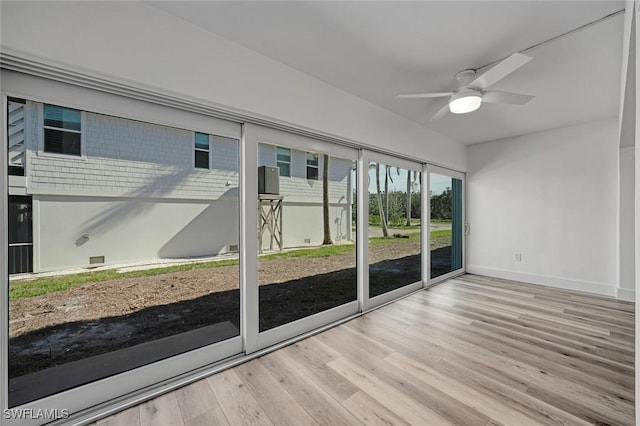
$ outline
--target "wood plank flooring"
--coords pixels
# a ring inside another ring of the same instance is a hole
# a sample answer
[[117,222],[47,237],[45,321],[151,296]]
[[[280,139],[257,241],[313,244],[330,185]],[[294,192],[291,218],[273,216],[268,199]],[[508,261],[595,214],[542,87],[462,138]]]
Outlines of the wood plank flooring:
[[634,400],[634,304],[599,296],[470,275],[465,275],[391,304],[337,327],[99,421],[96,425],[262,425],[338,425],[342,424],[405,425],[626,425],[635,425]]

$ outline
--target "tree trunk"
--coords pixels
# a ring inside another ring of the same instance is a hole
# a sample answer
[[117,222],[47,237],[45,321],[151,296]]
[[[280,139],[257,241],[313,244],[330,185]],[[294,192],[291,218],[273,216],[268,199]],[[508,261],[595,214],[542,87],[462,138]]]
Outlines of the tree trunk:
[[323,226],[324,230],[323,245],[328,245],[332,244],[330,225],[329,204],[329,156],[326,154],[324,154],[323,159],[323,176],[322,180],[323,182]]
[[388,166],[386,166],[385,169],[385,212],[384,212],[387,225],[388,225],[389,215],[389,190],[388,188],[389,184],[390,170]]
[[406,226],[410,226],[411,224],[411,209],[412,205],[411,182],[411,170],[407,170],[407,176],[406,197],[407,197],[406,202]]
[[388,238],[388,232],[386,220],[384,212],[381,194],[380,187],[380,164],[376,162],[376,185],[377,191],[378,207],[379,215],[381,220],[381,224],[383,235],[383,237]]

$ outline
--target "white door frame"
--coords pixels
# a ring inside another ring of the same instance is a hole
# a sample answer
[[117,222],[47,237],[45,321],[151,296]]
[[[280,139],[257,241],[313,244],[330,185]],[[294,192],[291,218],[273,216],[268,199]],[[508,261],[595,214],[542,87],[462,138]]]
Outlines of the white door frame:
[[[257,255],[258,251],[257,234],[257,190],[258,145],[261,143],[289,148],[300,151],[313,152],[332,155],[357,162],[359,161],[359,151],[355,149],[255,124],[245,124],[243,141],[248,154],[243,157],[246,172],[247,170],[243,198],[245,205],[243,216],[246,230],[242,236],[247,251],[243,251],[244,266],[245,300],[243,306],[246,313],[246,326],[243,330],[246,354],[250,354],[255,352],[358,313],[360,309],[358,298],[353,301],[265,331],[259,332],[259,284]],[[356,236],[356,248],[359,241]],[[357,227],[356,234],[361,233]]]

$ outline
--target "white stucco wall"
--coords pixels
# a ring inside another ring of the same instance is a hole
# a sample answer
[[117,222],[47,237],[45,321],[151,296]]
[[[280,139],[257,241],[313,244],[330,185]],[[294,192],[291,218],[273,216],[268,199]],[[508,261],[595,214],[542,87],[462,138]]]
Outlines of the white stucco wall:
[[632,146],[620,148],[620,169],[619,188],[620,194],[619,198],[620,202],[619,247],[619,256],[620,260],[619,265],[619,287],[618,296],[627,300],[635,300],[635,283],[636,279],[635,258],[635,154],[636,147]]
[[[199,256],[211,256],[237,250],[239,229],[238,171],[239,165],[239,140],[215,135],[210,137],[210,169],[194,168],[194,131],[85,111],[82,126],[83,156],[43,153],[42,103],[27,101],[25,134],[27,163],[24,193],[33,196],[34,258],[34,271],[39,272],[89,266],[91,256],[105,256],[105,264],[137,263],[160,258],[185,258]],[[214,133],[214,125],[208,129]]]
[[[541,284],[552,285],[615,296],[617,284],[617,260],[618,134],[617,119],[611,119],[470,146],[468,150],[470,169],[467,182],[468,198],[468,218],[471,228],[467,241],[467,270],[471,272]],[[515,261],[514,253],[522,253],[522,262]]]
[[635,301],[637,275],[636,256],[636,215],[637,210],[635,205],[636,177],[636,147],[637,143],[636,128],[636,112],[637,83],[637,63],[636,52],[638,48],[636,41],[637,24],[634,18],[634,0],[626,0],[625,5],[621,75],[621,83],[619,117],[619,144],[620,148],[619,191],[619,282],[618,297],[625,300]]
[[[324,235],[323,230],[322,188],[324,157],[319,153],[319,161],[318,180],[307,180],[306,175],[306,152],[291,148],[291,177],[281,176],[279,180],[280,194],[284,196],[282,205],[283,223],[283,237],[284,247],[296,247],[322,244]],[[329,168],[329,218],[331,226],[331,237],[336,242],[351,240],[355,237],[351,231],[351,210],[352,198],[351,193],[355,188],[354,176],[352,176],[353,161],[330,155]],[[275,145],[259,143],[258,148],[258,165],[277,166]],[[270,243],[270,234],[266,232],[263,238],[263,249],[268,248]]]
[[[90,256],[105,256],[105,264],[120,264],[164,258],[181,258],[215,255],[235,250],[230,247],[238,244],[238,178],[239,140],[213,135],[210,139],[210,170],[194,168],[194,136],[192,131],[85,111],[82,127],[83,157],[43,152],[42,103],[26,101],[27,193],[34,196],[35,271],[39,272],[88,266]],[[281,194],[285,196],[283,208],[283,239],[287,248],[322,243],[322,197],[323,157],[319,158],[319,180],[306,180],[306,151],[291,149],[291,177],[281,177]],[[332,238],[336,241],[351,239],[350,217],[353,161],[331,156],[330,169],[330,215]],[[260,164],[276,166],[275,145],[258,144]],[[270,235],[265,233],[263,248],[268,248]]]
[[161,258],[182,258],[198,256],[209,256],[230,251],[230,245],[238,245],[238,226],[239,208],[237,199],[216,201],[177,200],[88,197],[35,196],[33,213],[38,216],[34,223],[34,268],[39,272],[89,266],[89,256],[105,256],[106,265],[134,263]]
[[137,2],[20,2],[2,1],[1,6],[1,41],[3,47],[122,80],[142,84],[219,104],[225,107],[310,129],[460,170],[466,169],[465,146],[442,135],[230,41],[201,29],[152,6]]

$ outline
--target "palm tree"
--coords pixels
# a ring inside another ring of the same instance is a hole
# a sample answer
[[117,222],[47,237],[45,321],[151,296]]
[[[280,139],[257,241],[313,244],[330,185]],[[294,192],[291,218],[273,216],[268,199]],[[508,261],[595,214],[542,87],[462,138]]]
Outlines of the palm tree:
[[332,244],[331,233],[330,229],[329,200],[328,190],[329,182],[328,184],[329,168],[329,157],[326,153],[323,156],[323,228],[324,230],[323,245],[328,245]]
[[[410,227],[411,223],[411,199],[412,201],[411,192],[411,188],[412,184],[411,175],[412,171],[411,170],[407,170],[406,193],[406,221],[405,225]],[[415,180],[415,176],[416,172],[414,172],[414,178]]]
[[377,191],[378,207],[379,215],[380,215],[383,237],[388,238],[388,232],[386,219],[384,211],[383,206],[380,187],[380,164],[377,162],[375,167],[376,173],[376,185]]
[[388,225],[389,213],[389,190],[390,170],[388,166],[385,166],[385,206],[384,210],[385,218]]

